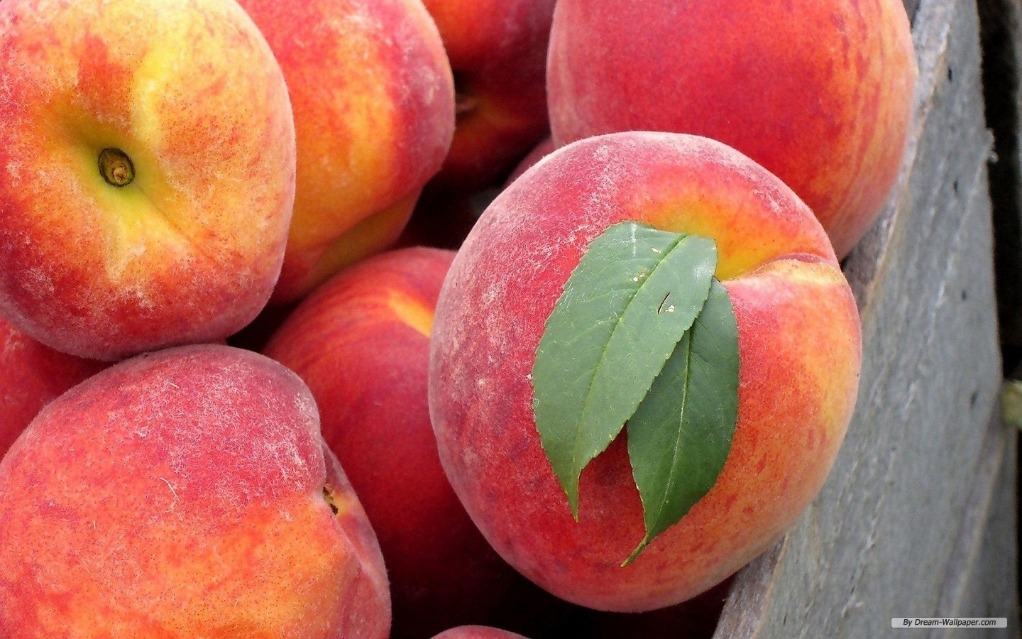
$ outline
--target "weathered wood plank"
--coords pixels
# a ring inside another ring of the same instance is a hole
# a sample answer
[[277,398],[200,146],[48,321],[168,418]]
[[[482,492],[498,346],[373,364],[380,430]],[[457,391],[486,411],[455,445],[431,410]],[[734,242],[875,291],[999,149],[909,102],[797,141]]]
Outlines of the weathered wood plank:
[[[1017,572],[1018,550],[1016,536],[1009,533],[1017,530],[1016,495],[1017,433],[1013,428],[1001,423],[999,413],[995,411],[995,419],[989,430],[980,461],[976,469],[974,486],[961,527],[961,533],[951,555],[938,608],[944,615],[958,617],[1005,617],[1016,621],[1019,617]],[[1008,629],[989,631],[984,636],[1018,637],[1017,627],[1013,624]],[[941,637],[953,637],[956,633],[949,631],[935,634]]]
[[[877,637],[891,634],[890,618],[906,616],[948,616],[945,581],[954,573],[950,558],[972,531],[964,529],[1001,380],[1001,365],[995,309],[991,215],[986,165],[992,143],[983,118],[978,17],[974,2],[921,0],[914,11],[913,33],[921,72],[914,131],[900,181],[887,213],[844,265],[862,313],[865,355],[857,410],[844,445],[826,486],[798,525],[780,544],[740,573],[717,630],[716,637]],[[993,596],[1004,598],[1005,617],[1014,613],[1010,592]],[[1014,536],[1002,521],[996,538]]]

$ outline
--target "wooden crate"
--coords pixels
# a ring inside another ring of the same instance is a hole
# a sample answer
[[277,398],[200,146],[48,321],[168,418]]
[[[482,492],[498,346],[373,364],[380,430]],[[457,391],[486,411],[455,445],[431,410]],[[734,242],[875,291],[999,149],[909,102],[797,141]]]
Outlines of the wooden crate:
[[976,636],[1019,636],[1016,518],[1016,435],[999,417],[999,394],[1003,379],[993,259],[994,231],[988,169],[994,143],[984,113],[979,12],[973,0],[907,0],[920,72],[913,130],[897,189],[883,218],[843,265],[858,300],[863,326],[864,356],[857,410],[827,485],[793,531],[737,576],[714,636],[720,638],[933,636],[929,632],[893,630],[892,617],[1008,617],[1009,629],[973,631]]

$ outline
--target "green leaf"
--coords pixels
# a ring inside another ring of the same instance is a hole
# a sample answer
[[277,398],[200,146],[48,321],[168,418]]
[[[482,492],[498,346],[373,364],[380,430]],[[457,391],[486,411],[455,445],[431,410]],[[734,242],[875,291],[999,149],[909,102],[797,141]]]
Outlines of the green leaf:
[[711,239],[668,232],[630,221],[611,226],[593,241],[567,281],[541,336],[532,372],[535,417],[543,448],[565,493],[573,516],[578,518],[578,483],[582,469],[611,443],[647,393],[658,373],[705,303],[716,266],[716,245]]
[[729,453],[737,419],[739,357],[736,321],[727,291],[718,281],[714,280],[709,297],[689,332],[684,336],[627,425],[628,450],[634,477],[643,505],[646,534],[638,546],[622,565],[627,565],[659,534],[680,520],[714,485]]

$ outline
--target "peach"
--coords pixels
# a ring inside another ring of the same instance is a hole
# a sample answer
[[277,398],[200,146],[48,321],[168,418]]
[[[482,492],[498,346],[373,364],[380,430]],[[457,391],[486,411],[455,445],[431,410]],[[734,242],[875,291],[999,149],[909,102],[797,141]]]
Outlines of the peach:
[[76,384],[102,369],[107,365],[99,361],[83,359],[54,350],[25,335],[0,315],[0,459],[4,456],[10,446],[43,406]]
[[838,258],[845,256],[876,220],[889,197],[900,168],[912,112],[917,68],[909,22],[902,0],[804,0],[750,3],[733,0],[681,4],[668,0],[598,3],[583,0],[564,0],[558,3],[552,27],[548,64],[548,95],[552,135],[558,146],[588,136],[624,130],[654,130],[690,133],[717,139],[741,151],[785,181],[814,211],[831,238]]
[[434,182],[458,193],[466,193],[497,185],[520,158],[546,135],[549,129],[546,96],[546,57],[555,0],[422,0],[436,23],[454,72],[457,121],[452,145]]
[[51,402],[36,416],[0,464],[0,625],[4,638],[118,637],[175,637],[386,638],[390,620],[389,596],[382,556],[370,525],[341,468],[322,440],[315,403],[308,389],[295,374],[263,355],[221,345],[192,345],[136,356],[103,370]]
[[280,272],[294,195],[295,148],[293,119],[284,78],[264,38],[245,13],[231,0],[84,0],[72,3],[49,0],[5,0],[0,6],[0,282],[0,311],[25,333],[52,348],[81,357],[111,360],[167,346],[223,339],[249,322],[266,305]]
[[295,371],[308,384],[320,408],[324,438],[345,469],[377,535],[389,573],[393,606],[393,637],[421,637],[461,623],[490,622],[512,587],[524,581],[490,548],[462,508],[441,467],[428,411],[427,380],[430,335],[436,298],[454,255],[453,251],[418,247],[383,252],[343,270],[306,297],[272,336],[262,352]]
[[438,171],[451,143],[455,123],[453,77],[438,29],[420,0],[304,0],[283,3],[272,0],[240,0],[265,35],[281,66],[290,91],[297,137],[297,183],[293,216],[282,271],[272,303],[295,302],[339,269],[391,246],[407,223],[423,185]]
[[[429,391],[430,411],[443,467],[466,510],[496,551],[528,578],[559,597],[587,607],[622,612],[653,610],[687,600],[717,585],[776,541],[797,519],[825,482],[854,409],[861,358],[861,334],[857,307],[825,232],[808,207],[778,178],[733,148],[706,138],[675,133],[629,132],[590,137],[557,149],[510,184],[484,212],[456,256],[439,296],[432,337]],[[677,522],[657,537],[627,566],[621,565],[644,536],[643,511],[626,452],[627,429],[581,473],[577,522],[542,447],[535,423],[531,374],[539,341],[564,285],[591,241],[614,223],[629,221],[714,239],[719,257],[715,274],[729,294],[737,325],[740,364],[736,426],[727,460],[710,490]]]

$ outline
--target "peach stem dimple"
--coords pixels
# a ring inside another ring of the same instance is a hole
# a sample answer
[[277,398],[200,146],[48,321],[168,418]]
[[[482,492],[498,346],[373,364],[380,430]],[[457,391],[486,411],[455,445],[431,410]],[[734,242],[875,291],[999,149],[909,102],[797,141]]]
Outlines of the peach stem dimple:
[[339,509],[335,502],[332,488],[328,485],[324,485],[322,490],[324,499],[331,509],[334,515],[338,514]]
[[98,161],[99,170],[105,181],[112,186],[123,187],[129,184],[133,181],[135,174],[134,166],[129,156],[118,148],[103,148],[99,155]]

